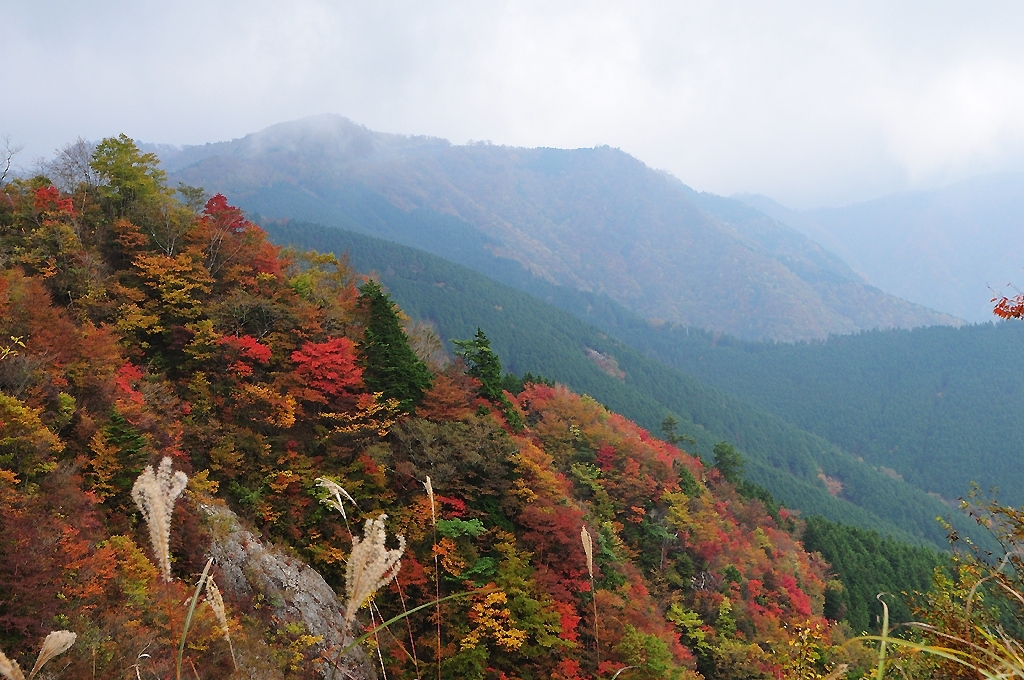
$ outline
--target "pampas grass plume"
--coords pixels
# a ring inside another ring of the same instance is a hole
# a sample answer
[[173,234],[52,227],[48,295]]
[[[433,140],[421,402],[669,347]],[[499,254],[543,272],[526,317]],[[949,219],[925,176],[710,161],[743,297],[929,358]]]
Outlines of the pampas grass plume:
[[225,603],[219,589],[211,576],[207,581],[206,588],[206,598],[218,621],[222,629],[224,637],[228,644],[234,666],[237,671],[237,663],[230,635]]
[[587,567],[591,584],[593,612],[594,614],[594,626],[595,648],[596,666],[600,668],[600,648],[598,618],[597,601],[597,594],[594,585],[593,550],[593,541],[591,535],[585,525],[581,529],[581,539],[586,557]]
[[435,502],[434,493],[430,476],[428,475],[424,484],[429,500],[431,507],[432,522],[436,527],[436,521]]
[[342,496],[354,505],[353,506],[358,507],[353,497],[341,486],[335,481],[325,477],[321,477],[316,480],[317,486],[326,489],[330,495],[326,498],[321,500],[321,503],[338,511],[347,521],[347,515],[343,505]]
[[[65,630],[51,632],[45,639],[35,663],[28,677],[31,680],[46,663],[53,658],[67,651],[73,645],[77,638],[77,633]],[[0,652],[0,674],[8,680],[25,680],[25,677],[18,664]]]
[[346,625],[350,625],[356,613],[372,596],[375,592],[396,577],[400,568],[400,560],[405,548],[405,536],[397,536],[400,545],[397,549],[389,550],[385,547],[386,537],[385,523],[387,515],[383,514],[375,519],[367,520],[364,527],[364,537],[352,536],[353,544],[346,571],[346,591],[347,601],[345,617]]
[[8,680],[25,680],[25,677],[16,661],[9,659],[0,651],[0,675],[1,675]]
[[591,580],[594,578],[593,557],[593,543],[592,538],[585,525],[581,530],[581,539],[586,556],[588,572]]
[[29,676],[30,679],[33,678],[43,665],[53,658],[67,651],[73,645],[77,638],[77,634],[66,630],[51,632],[45,639],[36,662]]
[[133,500],[142,513],[149,530],[152,548],[166,582],[172,581],[169,548],[172,516],[175,502],[184,490],[188,481],[187,475],[180,471],[173,471],[171,457],[164,457],[155,473],[152,466],[147,466],[136,480],[131,493]]

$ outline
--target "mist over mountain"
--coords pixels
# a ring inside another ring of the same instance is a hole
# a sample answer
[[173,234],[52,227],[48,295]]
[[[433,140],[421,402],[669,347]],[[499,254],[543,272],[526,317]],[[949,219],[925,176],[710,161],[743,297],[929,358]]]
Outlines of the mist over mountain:
[[245,209],[269,217],[287,217],[347,228],[424,249],[483,272],[510,271],[522,286],[529,277],[587,292],[603,293],[651,322],[703,327],[749,339],[800,340],[879,327],[904,327],[958,323],[956,318],[896,298],[868,285],[846,264],[796,230],[735,200],[695,192],[670,175],[652,169],[622,151],[606,147],[573,150],[513,148],[483,144],[456,146],[442,139],[376,133],[339,116],[322,116],[276,125],[238,140],[185,148],[154,147],[174,180],[228,194]]
[[1020,238],[1024,224],[1024,173],[1003,173],[977,177],[938,189],[900,193],[844,207],[793,211],[763,196],[740,195],[736,198],[796,229],[841,256],[871,283],[899,297],[975,322],[991,319],[991,298],[1009,283],[1020,287],[1024,281],[1024,245]]

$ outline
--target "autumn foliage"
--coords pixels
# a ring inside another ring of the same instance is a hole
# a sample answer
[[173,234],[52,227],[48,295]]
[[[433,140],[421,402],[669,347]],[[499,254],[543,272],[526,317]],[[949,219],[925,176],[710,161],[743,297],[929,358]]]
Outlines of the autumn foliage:
[[994,306],[993,311],[995,315],[1003,319],[1020,318],[1024,318],[1024,294],[1020,294],[1012,298],[1005,296],[1001,296],[993,299]]
[[292,353],[291,358],[296,366],[296,373],[304,379],[313,392],[309,398],[313,401],[321,400],[326,397],[337,398],[354,393],[362,383],[362,371],[356,364],[357,358],[353,344],[348,338],[341,337],[331,339],[322,343],[307,343],[300,349]]
[[[210,532],[197,500],[225,502],[268,537],[283,543],[341,590],[353,526],[387,512],[389,529],[408,540],[399,576],[373,603],[384,618],[443,594],[470,590],[472,597],[446,601],[379,637],[382,664],[391,678],[435,677],[458,678],[602,678],[633,665],[632,678],[778,678],[794,667],[794,641],[812,639],[815,651],[807,671],[824,673],[843,658],[841,631],[822,616],[827,565],[804,551],[791,533],[700,460],[561,386],[529,385],[515,396],[455,365],[434,376],[410,349],[399,312],[385,292],[332,256],[283,251],[220,194],[195,204],[196,189],[182,188],[183,201],[166,187],[156,162],[124,136],[102,141],[93,162],[102,184],[83,182],[63,193],[43,177],[6,184],[0,199],[0,336],[22,342],[0,359],[0,649],[26,659],[48,630],[65,626],[85,640],[66,654],[67,677],[113,677],[147,656],[153,673],[166,677],[188,583],[203,569]],[[144,547],[147,539],[129,495],[136,475],[165,456],[197,481],[176,511],[171,541],[174,581],[164,584]],[[264,677],[315,677],[315,646],[296,647],[300,634],[281,629],[250,597],[226,591],[225,600],[247,623],[232,633],[243,667],[248,649],[270,650]],[[212,620],[199,622],[188,657],[201,677],[229,677],[231,660]],[[324,509],[318,477],[336,479],[356,501],[345,518]],[[580,535],[584,526],[594,538],[595,579],[591,583]],[[433,513],[423,489],[428,474],[437,493]]]

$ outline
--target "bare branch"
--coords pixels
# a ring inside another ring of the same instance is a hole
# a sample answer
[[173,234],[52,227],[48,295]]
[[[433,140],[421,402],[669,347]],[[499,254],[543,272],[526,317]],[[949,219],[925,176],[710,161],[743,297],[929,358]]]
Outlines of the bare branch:
[[80,137],[75,142],[67,144],[56,151],[53,160],[42,163],[42,169],[62,192],[70,194],[74,192],[83,185],[90,189],[95,188],[99,183],[99,176],[91,166],[92,157],[96,146]]
[[12,145],[11,135],[5,135],[0,142],[0,172],[0,187],[2,187],[12,167],[14,157],[25,148],[23,145],[19,146]]

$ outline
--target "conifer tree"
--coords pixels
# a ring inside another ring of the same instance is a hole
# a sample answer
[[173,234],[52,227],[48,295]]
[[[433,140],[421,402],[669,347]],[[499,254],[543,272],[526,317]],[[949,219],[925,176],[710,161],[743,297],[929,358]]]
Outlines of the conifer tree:
[[715,445],[713,449],[714,459],[714,467],[718,469],[724,479],[729,482],[737,485],[741,483],[744,471],[745,465],[742,457],[736,449],[731,445],[723,441]]
[[489,340],[479,327],[473,339],[452,341],[459,349],[455,352],[467,362],[467,373],[481,382],[478,394],[500,408],[514,431],[519,431],[524,424],[505,395],[500,360],[491,349]]
[[432,384],[432,376],[426,365],[411,349],[407,336],[401,326],[395,304],[376,282],[370,280],[360,288],[359,303],[367,318],[364,334],[357,348],[360,365],[363,369],[363,381],[372,392],[381,392],[385,398],[395,398],[400,404],[402,409],[408,412],[412,411]]
[[459,348],[455,353],[465,360],[468,368],[467,373],[481,381],[481,386],[479,392],[481,396],[495,403],[500,403],[504,396],[500,361],[491,349],[489,340],[479,327],[473,339],[467,340],[457,340],[452,342]]

